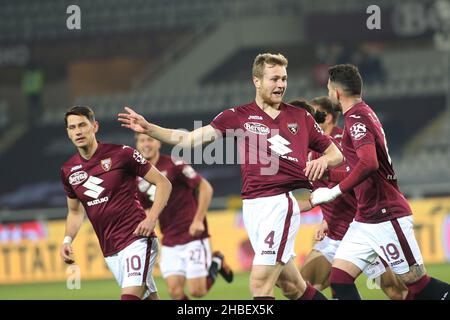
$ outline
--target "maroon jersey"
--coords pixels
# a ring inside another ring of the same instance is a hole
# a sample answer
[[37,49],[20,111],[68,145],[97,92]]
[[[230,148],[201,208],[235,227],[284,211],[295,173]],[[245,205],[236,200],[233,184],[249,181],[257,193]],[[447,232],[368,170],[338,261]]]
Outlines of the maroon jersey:
[[385,135],[382,125],[375,113],[365,102],[360,102],[354,106],[344,114],[345,118],[345,126],[342,143],[343,152],[351,170],[356,166],[359,160],[356,151],[361,146],[367,144],[372,144],[375,146],[379,168],[365,179],[365,180],[354,188],[358,204],[357,214],[355,220],[368,223],[377,223],[412,214],[411,209],[405,198],[398,188],[397,180],[388,151]]
[[[341,240],[345,234],[356,213],[357,203],[354,193],[346,193],[331,202],[320,205],[323,216],[328,225],[328,237],[334,240]],[[335,125],[330,135],[334,143],[341,149],[340,145],[342,138],[342,129],[336,126]],[[323,187],[330,188],[334,187],[336,183],[329,182],[326,178],[313,182],[313,190]],[[350,171],[350,167],[344,162],[339,166],[334,169]],[[311,160],[319,158],[322,155],[316,152],[311,152],[310,157]]]
[[300,188],[313,188],[303,172],[307,160],[308,148],[318,152],[323,153],[331,143],[330,139],[326,136],[310,114],[306,110],[283,103],[280,104],[280,113],[274,120],[255,103],[255,102],[223,111],[211,122],[212,126],[224,135],[229,131],[234,132],[237,139],[242,178],[242,198],[247,199],[276,195]]
[[[204,220],[205,230],[200,236],[192,237],[189,233],[189,228],[195,216],[198,205],[197,196],[195,191],[203,178],[190,166],[185,163],[181,160],[172,160],[171,157],[161,154],[155,167],[163,173],[169,180],[172,184],[172,191],[167,204],[159,216],[159,223],[161,231],[163,235],[162,242],[164,246],[173,246],[187,243],[192,241],[209,237],[206,219]],[[146,180],[138,179],[139,198],[142,204],[145,209],[150,208],[154,198],[156,187],[149,184]]]
[[150,164],[144,159],[140,153],[131,147],[119,145],[98,143],[98,147],[91,159],[86,160],[77,153],[61,167],[61,179],[66,193],[69,198],[80,200],[97,235],[104,257],[109,256],[118,252],[134,241],[143,237],[132,234],[140,222],[145,219],[146,215],[137,198],[136,187],[136,176],[145,176],[151,168]]

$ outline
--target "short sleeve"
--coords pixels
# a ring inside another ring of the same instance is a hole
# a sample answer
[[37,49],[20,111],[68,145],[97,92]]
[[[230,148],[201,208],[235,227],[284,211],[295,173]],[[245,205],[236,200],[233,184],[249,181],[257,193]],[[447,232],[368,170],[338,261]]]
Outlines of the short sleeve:
[[234,108],[229,109],[225,110],[219,114],[211,121],[210,125],[221,132],[223,136],[224,134],[225,136],[227,128],[228,129],[235,129],[239,128],[239,124],[238,119],[236,112]]
[[65,175],[64,171],[61,167],[60,175],[61,181],[63,185],[64,190],[67,196],[68,197],[72,199],[76,199],[77,197],[72,188],[68,180]]
[[375,144],[375,138],[372,132],[372,128],[373,124],[366,116],[362,115],[357,115],[353,114],[345,118],[345,127],[349,136],[350,136],[353,146],[356,150],[361,146],[367,144]]
[[308,113],[306,116],[306,124],[308,129],[309,139],[309,143],[308,147],[313,150],[321,154],[329,147],[332,142],[330,138],[325,135],[323,131],[314,119]]
[[126,146],[124,146],[122,150],[122,156],[124,157],[124,161],[126,165],[133,175],[143,177],[149,172],[152,166],[136,149]]
[[202,179],[202,176],[195,171],[192,167],[181,160],[177,160],[176,162],[175,160],[175,165],[177,174],[177,178],[183,183],[192,189],[196,189],[200,183]]
[[137,192],[137,196],[139,201],[144,209],[148,209],[152,206],[154,199],[156,190],[156,186],[151,184],[147,181],[145,179],[139,178],[138,179],[136,184]]

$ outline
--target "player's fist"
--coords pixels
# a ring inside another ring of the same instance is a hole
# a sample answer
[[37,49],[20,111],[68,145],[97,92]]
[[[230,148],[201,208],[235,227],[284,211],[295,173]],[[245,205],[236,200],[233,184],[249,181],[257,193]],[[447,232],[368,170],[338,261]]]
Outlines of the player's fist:
[[203,223],[203,221],[200,221],[194,220],[191,224],[189,228],[189,234],[194,237],[199,236],[205,231],[205,227]]
[[125,107],[125,111],[127,111],[127,113],[119,113],[118,116],[118,121],[121,122],[121,126],[128,128],[138,133],[144,133],[150,132],[151,126],[151,124],[141,115],[137,113],[132,109],[128,107]]
[[73,252],[72,245],[68,243],[65,243],[61,245],[60,252],[61,257],[66,264],[72,264],[75,262],[73,256]]
[[314,206],[329,202],[335,199],[341,195],[342,193],[339,187],[339,185],[337,185],[331,189],[327,188],[319,188],[312,192],[311,196],[310,197],[311,204]]
[[153,231],[156,225],[156,221],[154,219],[147,217],[142,221],[141,221],[133,233],[134,235],[141,236],[149,237]]

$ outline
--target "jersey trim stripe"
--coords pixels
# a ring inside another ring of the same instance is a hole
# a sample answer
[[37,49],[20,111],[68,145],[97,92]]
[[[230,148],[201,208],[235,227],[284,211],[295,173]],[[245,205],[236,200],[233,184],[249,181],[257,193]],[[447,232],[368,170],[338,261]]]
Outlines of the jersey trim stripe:
[[410,247],[408,242],[405,236],[397,219],[393,219],[395,220],[391,220],[394,230],[399,240],[401,248],[404,254],[409,266],[415,265],[416,261]]
[[289,230],[291,221],[291,219],[293,212],[293,203],[289,193],[285,193],[288,200],[288,211],[285,220],[283,232],[276,260],[278,262],[282,262],[282,258],[287,240],[289,234]]

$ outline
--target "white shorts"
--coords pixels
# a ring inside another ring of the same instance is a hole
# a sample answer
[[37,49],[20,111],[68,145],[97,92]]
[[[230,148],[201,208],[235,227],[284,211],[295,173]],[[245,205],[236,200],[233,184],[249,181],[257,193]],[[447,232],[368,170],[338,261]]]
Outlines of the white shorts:
[[157,238],[142,238],[135,241],[116,254],[106,257],[105,258],[108,267],[113,274],[120,287],[122,288],[134,286],[140,286],[146,283],[149,293],[157,292],[156,285],[152,276],[153,269],[156,259],[158,251],[158,242]]
[[243,221],[255,254],[253,265],[275,265],[279,262],[286,263],[295,256],[294,249],[295,239],[300,226],[300,210],[297,202],[291,192],[274,196],[243,200]]
[[[313,249],[321,253],[327,260],[331,265],[334,258],[337,250],[341,243],[341,240],[334,240],[326,236],[320,241],[315,244]],[[378,277],[384,273],[386,269],[382,261],[379,256],[376,256],[375,260],[369,264],[363,269],[363,273],[370,279],[374,279]]]
[[211,250],[209,240],[210,239],[206,238],[205,239],[192,241],[188,243],[171,247],[166,246],[162,246],[160,262],[159,263],[161,272],[164,278],[174,275],[181,275],[188,279],[203,277],[207,276],[209,268],[211,264]]
[[352,221],[336,253],[335,258],[350,261],[362,270],[378,255],[383,258],[395,274],[404,274],[408,272],[410,266],[423,264],[422,256],[413,232],[413,219],[411,215],[389,221],[373,224]]

